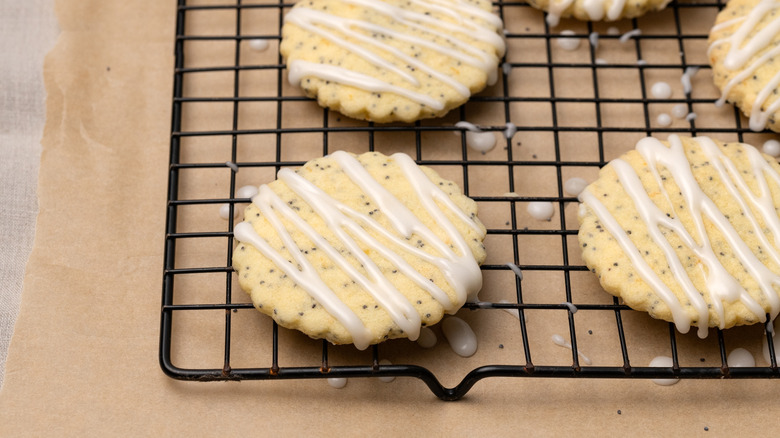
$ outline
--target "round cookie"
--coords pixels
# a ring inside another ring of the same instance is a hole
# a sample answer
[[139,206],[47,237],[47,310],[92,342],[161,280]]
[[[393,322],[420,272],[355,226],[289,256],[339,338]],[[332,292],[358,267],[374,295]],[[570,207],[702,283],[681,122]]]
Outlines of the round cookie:
[[766,313],[774,318],[780,310],[780,219],[777,213],[780,202],[780,165],[772,158],[762,154],[753,146],[737,143],[725,143],[705,137],[690,138],[671,135],[666,143],[650,137],[638,141],[636,149],[611,162],[600,171],[599,178],[581,194],[579,214],[580,228],[578,236],[585,264],[597,275],[603,288],[634,309],[647,312],[653,317],[673,322],[683,334],[696,325],[700,337],[706,337],[709,327],[726,328],[766,321]]
[[491,3],[486,0],[301,0],[285,15],[280,51],[286,62],[290,84],[301,86],[308,97],[316,97],[320,105],[354,118],[383,123],[397,121],[410,122],[421,119],[441,116],[466,102],[470,96],[496,81],[498,63],[505,50],[505,43],[501,34],[503,23],[491,10]]
[[461,193],[457,185],[441,178],[429,168],[418,166],[408,155],[396,154],[389,157],[373,152],[357,156],[344,152],[336,153],[311,161],[298,170],[282,169],[276,181],[262,186],[245,211],[244,221],[236,225],[234,235],[239,242],[233,256],[233,266],[243,289],[249,293],[256,309],[272,317],[280,326],[299,330],[314,338],[323,338],[335,344],[353,344],[360,349],[387,339],[405,337],[416,340],[421,327],[437,323],[445,313],[455,313],[469,298],[474,299],[483,282],[479,265],[485,260],[484,227],[477,217],[477,204]]
[[780,103],[777,94],[780,81],[780,17],[778,11],[780,5],[773,1],[763,0],[730,0],[725,7],[718,15],[709,36],[708,58],[712,68],[714,84],[721,90],[722,94],[716,105],[721,105],[726,101],[736,104],[749,119],[749,128],[754,131],[761,131],[767,128],[780,133],[780,118],[778,114]]
[[558,26],[560,19],[573,17],[580,20],[589,21],[614,21],[626,18],[634,18],[642,15],[647,12],[660,10],[666,7],[670,0],[638,0],[634,1],[620,0],[527,0],[527,3],[536,8],[547,12],[546,21],[552,27]]

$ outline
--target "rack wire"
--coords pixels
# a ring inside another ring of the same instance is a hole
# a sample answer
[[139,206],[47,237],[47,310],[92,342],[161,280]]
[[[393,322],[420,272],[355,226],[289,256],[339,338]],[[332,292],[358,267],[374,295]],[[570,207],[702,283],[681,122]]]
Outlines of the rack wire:
[[[771,134],[750,132],[737,109],[715,107],[717,91],[712,87],[705,55],[707,32],[723,2],[672,2],[664,11],[614,23],[586,23],[564,20],[558,28],[549,29],[542,13],[520,2],[505,1],[494,3],[505,24],[508,48],[499,82],[444,118],[407,124],[381,125],[351,120],[321,107],[286,83],[285,68],[277,49],[282,21],[292,3],[242,0],[179,0],[177,8],[167,215],[161,315],[160,364],[167,376],[185,380],[307,379],[403,376],[420,379],[442,400],[459,400],[479,380],[491,377],[632,378],[780,378],[770,322],[764,327],[715,330],[706,341],[676,332],[674,326],[635,312],[602,291],[577,255],[576,199],[562,190],[568,177],[581,176],[592,181],[598,169],[644,136],[672,134],[707,135],[759,144]],[[461,312],[477,329],[481,347],[474,359],[457,358],[442,342],[432,351],[405,341],[390,341],[360,353],[352,347],[338,347],[288,332],[255,311],[243,292],[236,294],[231,265],[233,221],[220,220],[216,211],[223,204],[231,216],[250,200],[236,197],[238,186],[270,182],[281,167],[302,165],[307,160],[334,150],[405,152],[455,181],[477,202],[488,229],[485,285],[478,304],[467,304]],[[505,144],[484,155],[468,149],[464,131],[453,124],[466,119],[497,135]],[[728,350],[743,345],[760,357],[761,342],[768,343],[768,365],[744,368],[728,367]],[[551,222],[534,221],[524,209],[532,201],[553,201],[557,213]],[[681,103],[691,115],[662,127],[655,116]],[[649,90],[654,81],[668,81],[676,91],[673,98],[654,98]],[[687,68],[698,68],[690,92],[683,92],[678,80]],[[649,367],[648,359],[661,353],[672,357],[671,367]],[[551,345],[551,333],[568,335],[571,352]],[[460,367],[444,372],[429,358],[447,356]],[[562,50],[557,40],[564,37],[580,39],[578,50]],[[521,281],[505,264],[516,263],[525,275]],[[517,134],[501,136],[509,122],[517,126]],[[583,353],[590,347],[597,351],[590,366]],[[443,376],[458,384],[448,387],[442,384]],[[627,38],[625,33],[636,28],[642,33]],[[561,35],[560,29],[573,29],[573,35]]]

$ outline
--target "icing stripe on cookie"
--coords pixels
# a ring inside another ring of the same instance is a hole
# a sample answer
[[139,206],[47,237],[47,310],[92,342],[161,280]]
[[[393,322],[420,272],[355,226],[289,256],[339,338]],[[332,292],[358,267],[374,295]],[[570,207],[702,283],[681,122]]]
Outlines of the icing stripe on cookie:
[[[422,35],[418,36],[362,20],[342,17],[327,12],[300,7],[293,8],[285,17],[285,23],[294,24],[350,51],[376,67],[394,73],[413,88],[420,88],[420,83],[409,71],[417,70],[450,87],[466,99],[470,96],[470,89],[452,77],[438,71],[421,60],[405,53],[387,42],[395,40],[430,49],[481,70],[488,76],[488,83],[493,84],[497,78],[497,59],[458,37],[457,33],[466,33],[475,40],[485,42],[494,47],[499,57],[505,52],[505,42],[495,31],[503,26],[501,20],[493,14],[461,1],[447,2],[440,0],[411,0],[414,4],[453,18],[455,23],[439,20],[424,14],[397,7],[378,0],[344,0],[344,2],[365,8],[387,16],[393,21]],[[342,67],[312,63],[294,59],[287,64],[290,70],[289,81],[296,86],[305,75],[340,83],[373,92],[382,91],[395,93],[437,110],[444,109],[444,102],[367,75],[354,72]],[[448,35],[435,29],[443,29],[452,33]],[[446,46],[437,41],[446,41]]]
[[[704,219],[708,220],[721,234],[739,262],[758,284],[770,308],[772,318],[780,311],[780,298],[773,287],[780,284],[780,277],[761,262],[726,217],[703,191],[697,182],[679,136],[671,135],[668,147],[655,138],[643,138],[637,145],[637,150],[644,159],[653,175],[659,191],[667,202],[671,202],[659,172],[660,167],[669,172],[685,201],[695,229],[695,236],[690,234],[678,218],[667,216],[650,197],[634,169],[623,159],[613,160],[610,165],[616,173],[620,183],[633,202],[641,219],[647,226],[651,240],[663,251],[672,274],[698,316],[699,336],[706,337],[710,318],[707,302],[693,284],[676,252],[665,236],[662,228],[671,232],[698,257],[700,271],[705,279],[705,287],[714,311],[719,318],[721,328],[725,327],[723,303],[739,301],[763,323],[766,317],[764,308],[750,295],[728,271],[714,251],[707,236]],[[735,165],[712,140],[706,137],[698,137],[694,139],[718,174],[734,202],[740,206],[752,228],[751,232],[755,235],[776,263],[780,256],[767,239],[752,210],[757,211],[761,218],[774,235],[776,244],[780,236],[780,225],[766,178],[770,178],[780,185],[780,176],[753,147],[744,148],[760,191],[757,195],[750,189]],[[686,334],[692,322],[680,301],[647,263],[625,231],[607,209],[593,194],[586,190],[581,196],[584,204],[591,208],[605,228],[615,238],[642,278],[671,310],[673,319],[679,331]]]
[[[422,171],[411,158],[401,153],[391,156],[414,188],[419,201],[428,213],[443,229],[447,236],[447,243],[441,239],[415,216],[406,206],[373,178],[356,158],[344,152],[335,152],[331,156],[354,183],[378,206],[378,210],[388,218],[397,233],[385,229],[368,215],[362,214],[335,199],[292,170],[282,168],[277,177],[309,205],[364,268],[366,276],[356,268],[316,230],[298,215],[266,185],[261,186],[258,194],[252,200],[278,234],[294,260],[290,262],[268,244],[247,221],[236,225],[234,234],[237,240],[252,245],[282,269],[293,281],[304,289],[348,330],[357,349],[366,349],[371,337],[362,322],[321,279],[277,216],[281,215],[303,233],[357,284],[374,297],[379,305],[388,312],[394,322],[414,341],[419,335],[421,324],[420,316],[405,296],[398,291],[361,247],[358,242],[376,252],[438,301],[448,312],[453,313],[463,305],[468,297],[474,298],[481,287],[482,279],[481,272],[464,238],[438,206],[442,205],[482,237],[486,231],[466,215]],[[373,237],[367,230],[374,230],[402,251],[413,255],[438,267],[456,293],[457,301],[453,302],[445,292],[416,270],[399,254]],[[408,240],[413,234],[440,254],[433,255],[418,248]]]
[[[755,71],[772,59],[780,54],[780,45],[772,48],[746,67],[747,62],[763,50],[769,47],[780,31],[780,16],[771,20],[759,32],[754,32],[756,26],[763,20],[767,14],[774,14],[776,9],[780,8],[780,4],[772,0],[761,0],[746,16],[728,20],[713,26],[713,31],[720,31],[738,25],[737,29],[729,36],[724,38],[713,41],[708,49],[708,54],[716,47],[725,44],[729,44],[728,52],[722,62],[724,69],[739,72],[733,76],[723,88],[721,97],[716,101],[716,105],[722,105],[726,100],[728,94],[734,86],[752,77]],[[752,107],[749,123],[750,130],[759,131],[765,129],[769,118],[780,108],[780,100],[777,100],[764,110],[761,109],[780,83],[780,72],[777,72],[767,83],[757,95]]]
[[[598,21],[603,19],[606,14],[607,20],[612,21],[616,20],[620,17],[627,0],[613,0],[608,8],[605,0],[584,0],[583,7],[589,19],[593,21]],[[546,19],[548,25],[554,27],[559,24],[561,16],[566,9],[573,4],[575,0],[550,0],[548,9],[549,9]]]

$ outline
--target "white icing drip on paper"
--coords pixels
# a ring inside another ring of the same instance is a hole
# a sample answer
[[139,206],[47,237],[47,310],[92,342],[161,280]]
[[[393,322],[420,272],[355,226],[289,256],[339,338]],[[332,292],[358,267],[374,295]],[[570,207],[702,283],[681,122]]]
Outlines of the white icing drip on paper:
[[[745,16],[723,22],[713,27],[713,31],[718,31],[737,25],[739,26],[730,36],[713,41],[708,50],[708,55],[714,48],[724,44],[729,44],[729,49],[722,63],[726,69],[737,72],[726,84],[723,88],[722,93],[715,105],[721,105],[725,102],[728,94],[734,86],[752,77],[757,70],[769,61],[780,54],[780,46],[776,45],[769,50],[765,52],[752,63],[745,68],[746,63],[763,50],[769,47],[780,31],[780,15],[772,19],[759,32],[754,32],[756,26],[768,14],[773,14],[780,4],[773,0],[762,0]],[[761,109],[780,84],[780,72],[777,72],[759,92],[754,101],[749,121],[750,130],[759,131],[765,129],[769,119],[780,107],[780,99],[777,99],[765,109]]]
[[426,327],[422,327],[420,331],[420,335],[416,341],[419,346],[426,349],[434,347],[437,343],[438,340],[436,335],[430,328]]
[[[708,219],[722,235],[739,261],[757,282],[774,316],[780,311],[780,300],[772,285],[780,285],[780,276],[772,272],[757,258],[713,201],[704,193],[694,177],[680,138],[672,134],[669,138],[670,148],[654,138],[641,139],[636,148],[646,162],[666,200],[670,202],[657,169],[662,167],[670,172],[686,203],[696,231],[696,237],[690,235],[678,218],[668,216],[651,200],[633,168],[620,158],[609,163],[615,171],[621,184],[632,200],[654,243],[660,247],[674,276],[697,315],[700,337],[706,337],[709,318],[707,303],[693,284],[675,251],[660,229],[671,230],[698,258],[713,310],[719,318],[721,328],[725,327],[723,303],[739,301],[761,321],[765,321],[765,311],[723,266],[711,246],[705,229],[704,218]],[[764,234],[752,212],[757,210],[775,238],[775,246],[780,242],[780,220],[775,212],[766,177],[780,184],[780,177],[754,148],[746,147],[745,150],[761,193],[757,195],[751,191],[735,166],[713,141],[706,137],[697,137],[696,140],[709,162],[719,174],[726,189],[745,214],[762,246],[776,262],[780,261],[780,255]],[[646,262],[626,233],[598,199],[587,190],[582,195],[583,202],[592,209],[604,227],[618,242],[641,277],[670,309],[679,332],[686,333],[692,323],[679,300]]]
[[582,192],[588,184],[587,181],[582,178],[577,177],[573,177],[565,181],[563,187],[564,192],[572,196],[578,197]]
[[328,384],[333,387],[337,389],[340,389],[345,387],[347,383],[347,379],[345,378],[339,378],[333,377],[327,379]]
[[527,211],[534,219],[550,221],[555,211],[554,207],[552,202],[538,201],[534,201],[529,203],[527,207]]
[[672,91],[671,87],[667,82],[660,81],[653,84],[651,88],[651,93],[655,98],[662,99],[667,99],[671,97]]
[[504,134],[505,138],[510,139],[514,136],[517,131],[517,126],[511,122],[507,122],[506,125],[506,129],[505,127]]
[[248,199],[254,197],[258,192],[258,186],[248,185],[247,186],[243,186],[237,190],[235,194],[237,198],[246,198]]
[[[658,367],[671,368],[673,365],[673,358],[666,356],[656,356],[649,364],[650,367]],[[679,379],[675,378],[670,379],[651,379],[652,382],[658,385],[663,386],[668,386],[673,385],[679,382]]]
[[451,316],[445,318],[442,324],[442,331],[450,346],[455,353],[463,357],[471,357],[476,351],[478,345],[476,335],[469,325],[463,320],[457,317]]
[[657,124],[661,127],[666,127],[671,125],[672,124],[672,120],[670,116],[666,113],[662,113],[658,115],[656,120]]
[[578,310],[576,306],[573,303],[569,302],[563,302],[561,304],[567,307],[570,313],[575,314]]
[[[505,41],[495,31],[503,27],[501,20],[493,14],[459,0],[452,2],[443,2],[436,0],[412,0],[413,3],[454,18],[455,23],[439,20],[425,14],[394,6],[378,0],[343,0],[348,3],[370,9],[384,15],[412,30],[423,31],[430,37],[424,38],[398,31],[362,20],[340,17],[326,12],[300,7],[293,8],[285,17],[285,22],[294,24],[348,50],[380,69],[394,73],[415,88],[420,88],[420,82],[406,70],[420,70],[453,89],[463,97],[470,97],[470,90],[454,78],[431,67],[421,60],[411,56],[385,42],[383,38],[370,38],[371,34],[385,36],[389,39],[408,42],[413,45],[427,48],[479,69],[486,73],[488,85],[497,81],[496,58],[457,37],[457,33],[466,33],[472,38],[492,45],[500,57],[505,53]],[[294,86],[305,76],[311,76],[375,92],[392,92],[437,110],[444,108],[444,102],[421,93],[413,92],[381,80],[337,66],[312,63],[300,60],[293,60],[287,64],[291,72],[289,79]],[[433,42],[434,37],[447,42],[452,48]],[[397,59],[397,64],[378,54],[385,53]],[[435,29],[437,28],[452,32],[448,35]],[[477,20],[486,21],[486,25]],[[349,40],[362,42],[357,44]]]
[[464,121],[460,121],[455,124],[456,127],[467,129],[466,136],[466,143],[468,147],[483,154],[488,152],[494,148],[496,144],[496,138],[494,132],[484,132],[475,125],[469,122]]
[[688,109],[686,105],[684,104],[678,104],[673,107],[671,112],[674,117],[680,119],[685,118],[688,113]]
[[763,152],[773,157],[780,157],[780,142],[774,139],[770,139],[765,142],[762,146],[762,152]]
[[743,348],[735,348],[732,352],[728,354],[727,361],[729,367],[754,367],[756,364],[754,356],[747,350]]
[[[565,348],[572,349],[572,345],[567,342],[562,336],[558,334],[553,334],[551,340],[557,345]],[[586,365],[591,365],[592,361],[585,355],[581,352],[578,347],[577,353],[582,360]]]
[[[341,167],[348,177],[366,193],[402,237],[385,229],[368,216],[359,213],[332,198],[309,181],[290,169],[282,169],[277,177],[307,203],[325,222],[328,227],[363,266],[367,275],[363,275],[353,266],[321,235],[297,214],[266,185],[261,186],[258,194],[252,200],[277,233],[295,261],[291,263],[259,236],[248,222],[239,223],[235,228],[235,237],[240,241],[252,245],[283,270],[293,281],[304,289],[347,329],[358,349],[364,349],[368,346],[370,335],[359,319],[320,278],[318,273],[298,247],[276,214],[281,214],[308,238],[357,284],[373,296],[380,305],[411,340],[417,339],[420,329],[420,316],[411,304],[382,273],[373,261],[363,252],[356,239],[375,251],[432,296],[449,312],[454,312],[464,304],[467,298],[474,297],[481,287],[481,273],[465,240],[437,205],[443,205],[478,234],[484,237],[484,230],[459,209],[450,198],[428,179],[411,158],[401,153],[391,156],[411,183],[421,204],[447,235],[457,254],[384,187],[371,177],[359,161],[347,153],[339,151],[330,155]],[[407,263],[402,256],[394,252],[368,233],[366,229],[372,229],[402,249],[438,267],[456,293],[458,301],[454,302],[442,290]],[[438,257],[421,250],[407,241],[414,234],[440,253]]]
[[569,51],[573,51],[580,47],[581,41],[579,37],[573,37],[576,33],[571,30],[564,30],[559,33],[563,37],[557,38],[557,45],[563,49]]
[[237,164],[231,161],[228,161],[224,164],[228,167],[235,173],[239,172],[239,168]]
[[261,52],[266,50],[269,48],[269,44],[268,40],[264,39],[253,39],[249,40],[249,45],[252,49],[257,51],[261,51]]
[[594,31],[589,34],[589,41],[594,50],[598,48],[599,40],[599,33]]
[[[219,216],[223,219],[227,220],[231,218],[230,208],[230,204],[226,203],[220,206],[219,212]],[[237,208],[234,207],[233,210],[232,218],[233,218],[237,217],[239,212]]]

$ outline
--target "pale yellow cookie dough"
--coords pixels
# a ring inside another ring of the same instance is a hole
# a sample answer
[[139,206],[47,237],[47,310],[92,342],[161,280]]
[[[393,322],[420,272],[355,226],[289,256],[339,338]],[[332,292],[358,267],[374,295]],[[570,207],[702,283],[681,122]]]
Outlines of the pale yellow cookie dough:
[[[738,68],[726,68],[724,62],[728,53],[732,48],[732,37],[744,22],[745,17],[760,4],[762,0],[730,0],[718,15],[708,40],[710,46],[709,59],[715,85],[723,92],[734,78],[725,96],[725,100],[738,106],[747,117],[751,118],[750,127],[757,132],[767,128],[780,133],[780,118],[777,109],[769,109],[778,99],[778,88],[769,84],[780,71],[780,57],[768,53],[780,44],[780,33],[775,33],[767,45],[751,56]],[[750,43],[755,35],[778,18],[778,8],[762,16],[747,35],[747,39],[737,45],[743,47]],[[765,88],[767,98],[756,105],[757,100]],[[766,122],[760,121],[761,112],[769,110]],[[758,68],[753,69],[749,68],[758,62]],[[759,59],[766,55],[767,59]]]
[[[466,102],[471,95],[480,92],[497,73],[497,66],[504,49],[502,28],[477,15],[467,15],[455,8],[456,3],[488,14],[500,23],[488,0],[418,0],[370,0],[359,2],[344,0],[301,0],[289,11],[283,27],[280,51],[286,62],[289,77],[297,60],[337,69],[334,77],[323,77],[322,69],[314,68],[314,74],[305,74],[293,81],[310,97],[316,98],[319,104],[353,118],[384,123],[396,121],[410,122],[421,119],[441,116]],[[399,87],[437,102],[442,108],[434,108],[432,103],[420,102],[391,90],[373,90],[343,83],[347,76],[346,72],[352,72],[379,80],[391,87]],[[309,16],[302,16],[303,24],[290,19],[292,15],[301,16],[310,10],[332,25],[309,20]],[[405,78],[398,72],[371,60],[359,50],[365,51],[409,75]],[[406,14],[403,19],[420,25],[416,27],[385,11],[388,7]],[[472,24],[482,29],[493,41],[477,37]],[[459,84],[460,90],[434,75],[431,70]],[[393,37],[392,32],[424,40],[424,45],[400,36]],[[344,22],[350,34],[336,26],[336,20],[354,20]],[[368,29],[354,23],[363,23],[373,27]],[[468,60],[479,60],[479,67]],[[433,21],[419,21],[420,16]],[[313,22],[314,29],[307,28]]]
[[[684,268],[686,276],[675,276],[672,267],[661,246],[651,236],[648,221],[643,220],[636,203],[629,195],[612,162],[601,169],[598,179],[585,189],[606,208],[636,249],[633,253],[641,258],[673,293],[694,327],[701,327],[702,320],[683,290],[681,283],[687,276],[706,303],[707,319],[705,326],[726,328],[757,323],[767,313],[772,313],[770,302],[738,256],[735,247],[707,215],[703,215],[707,236],[702,236],[696,231],[692,207],[682,192],[688,193],[664,165],[658,166],[658,179],[653,175],[652,168],[636,149],[620,158],[632,167],[653,204],[670,218],[677,219],[700,246],[705,238],[712,246],[712,255],[762,309],[759,316],[738,299],[722,301],[724,316],[723,321],[713,307],[713,297],[706,280],[710,273],[697,253],[685,243],[684,235],[664,225],[657,226]],[[579,216],[580,227],[578,236],[583,258],[589,269],[596,274],[603,288],[635,310],[648,312],[652,317],[673,322],[672,311],[656,290],[649,285],[626,251],[585,197],[581,197]],[[773,278],[780,272],[780,266],[770,254],[769,248],[761,243],[756,230],[765,236],[776,255],[778,245],[765,220],[753,205],[743,210],[700,145],[690,137],[681,137],[684,152],[696,183],[722,214],[762,265],[771,271]],[[734,170],[757,196],[762,193],[746,153],[750,145],[712,141],[733,164]],[[773,215],[780,205],[780,183],[765,171],[769,189],[767,201],[774,205]],[[756,152],[756,159],[768,162],[771,169],[780,172],[780,166],[773,158]],[[780,284],[776,283],[770,288],[776,299],[780,289]],[[757,227],[752,226],[749,217],[756,218]]]
[[[271,317],[281,326],[302,331],[311,337],[325,339],[335,344],[348,344],[354,342],[349,331],[277,265],[250,244],[240,242],[234,251],[233,265],[242,288],[249,293],[256,308]],[[340,299],[356,314],[371,333],[371,345],[387,339],[407,337],[375,299],[285,217],[283,223],[308,261],[316,268],[319,276]],[[347,175],[333,158],[329,156],[309,161],[297,172],[334,199],[367,217],[377,221],[388,233],[398,235],[385,214]],[[434,220],[422,205],[413,188],[393,158],[377,153],[364,153],[357,158],[375,180],[396,197],[433,232],[446,242],[451,242],[442,226]],[[477,204],[461,193],[457,185],[441,178],[430,168],[419,166],[424,172],[465,214],[476,230],[437,203],[468,244],[472,257],[481,265],[486,255],[483,243],[484,227],[477,217]],[[427,291],[401,273],[398,268],[359,240],[363,250],[379,268],[387,279],[400,291],[419,313],[423,326],[435,324],[444,316],[444,307]],[[313,209],[280,179],[267,185],[300,217],[316,230],[354,266],[365,276],[367,271]],[[453,303],[457,303],[456,294],[440,269],[433,264],[399,247],[375,230],[362,226],[374,237],[400,255],[420,273],[444,291]],[[294,259],[274,228],[254,203],[249,205],[243,217],[286,261]],[[425,239],[414,233],[408,242],[429,254],[439,255]]]

